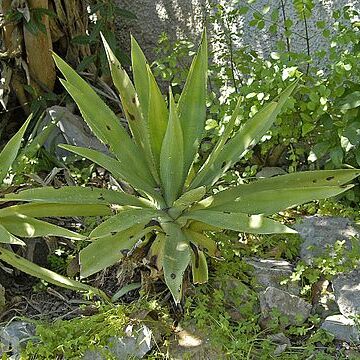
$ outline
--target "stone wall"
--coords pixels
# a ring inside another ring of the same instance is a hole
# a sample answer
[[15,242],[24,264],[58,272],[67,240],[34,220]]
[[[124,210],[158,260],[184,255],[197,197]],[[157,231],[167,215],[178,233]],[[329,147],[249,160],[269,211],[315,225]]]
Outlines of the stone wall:
[[[119,39],[122,46],[128,48],[129,44],[128,33],[128,28],[134,34],[151,60],[154,55],[153,49],[157,46],[157,41],[162,32],[167,32],[172,39],[183,37],[196,41],[201,31],[206,14],[207,0],[117,0],[118,5],[134,12],[139,19],[129,26],[122,22],[118,24]],[[316,28],[316,22],[321,19],[328,24],[332,24],[332,11],[347,5],[353,6],[360,11],[360,0],[314,0],[316,7],[308,24],[311,51],[328,45],[326,41],[320,34],[320,30]],[[266,26],[262,31],[243,26],[250,21],[251,11],[244,19],[240,19],[234,30],[242,34],[242,44],[237,45],[250,44],[259,51],[267,54],[278,38],[271,36]],[[285,10],[288,17],[293,19],[295,23],[293,31],[300,35],[292,37],[292,45],[295,50],[306,49],[304,22],[299,20],[295,15],[291,0],[286,0]],[[256,0],[252,6],[261,9],[268,3],[272,8],[280,6],[281,0]],[[246,4],[247,0],[217,0],[230,8],[237,4]],[[126,34],[125,38],[122,34]]]

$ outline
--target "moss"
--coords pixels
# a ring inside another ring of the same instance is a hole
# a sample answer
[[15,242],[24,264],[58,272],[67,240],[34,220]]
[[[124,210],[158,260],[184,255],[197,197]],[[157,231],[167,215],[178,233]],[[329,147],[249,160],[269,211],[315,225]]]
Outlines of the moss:
[[[90,316],[85,316],[69,320],[57,320],[52,323],[39,323],[36,328],[36,338],[32,341],[28,343],[20,358],[24,360],[31,359],[81,359],[86,350],[96,350],[106,352],[105,346],[107,341],[113,335],[122,336],[126,325],[131,321],[128,316],[131,307],[127,307],[120,305],[115,306],[99,306],[97,314]],[[110,359],[107,354],[107,359]]]

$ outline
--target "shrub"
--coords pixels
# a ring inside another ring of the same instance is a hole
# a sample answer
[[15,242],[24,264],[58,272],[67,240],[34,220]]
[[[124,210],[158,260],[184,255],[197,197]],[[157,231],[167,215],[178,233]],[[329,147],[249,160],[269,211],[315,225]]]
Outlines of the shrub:
[[76,102],[84,118],[96,136],[108,146],[111,156],[90,149],[66,145],[62,147],[94,162],[111,172],[114,177],[131,185],[135,191],[135,195],[113,190],[75,187],[29,189],[14,195],[7,195],[6,200],[31,201],[32,206],[60,207],[63,215],[83,215],[83,210],[98,212],[98,207],[107,206],[115,213],[93,230],[90,235],[90,244],[80,252],[80,275],[85,278],[115,263],[125,256],[129,256],[139,247],[149,254],[150,264],[159,271],[163,270],[165,281],[176,303],[180,302],[182,294],[183,274],[191,263],[194,284],[207,282],[208,274],[206,256],[216,257],[218,253],[216,242],[207,236],[207,231],[220,231],[224,229],[261,234],[295,232],[290,228],[267,217],[273,213],[298,204],[339,194],[353,186],[344,184],[359,175],[359,170],[317,171],[291,174],[239,185],[214,194],[210,191],[221,177],[259,141],[270,128],[296,86],[296,81],[249,119],[238,129],[234,131],[241,107],[240,100],[221,136],[209,156],[196,174],[192,166],[202,139],[206,118],[207,72],[207,40],[204,32],[202,42],[192,64],[183,90],[176,105],[171,89],[169,93],[168,106],[137,42],[132,38],[132,62],[134,85],[104,39],[105,47],[113,79],[119,93],[132,137],[121,124],[119,120],[82,78],[59,57],[55,56],[56,64],[65,77],[61,82]]

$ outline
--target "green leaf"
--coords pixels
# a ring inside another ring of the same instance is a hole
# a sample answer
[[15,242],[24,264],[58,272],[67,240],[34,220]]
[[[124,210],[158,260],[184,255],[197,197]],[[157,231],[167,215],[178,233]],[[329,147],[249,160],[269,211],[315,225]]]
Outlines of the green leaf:
[[194,248],[191,254],[192,273],[193,279],[193,284],[203,284],[207,282],[208,280],[208,268],[206,259],[205,255],[202,251],[197,249],[194,252]]
[[306,188],[300,187],[282,189],[259,191],[246,193],[225,204],[218,206],[211,207],[211,210],[221,211],[238,212],[249,214],[263,214],[268,215],[276,213],[282,210],[309,202],[315,200],[325,199],[329,197],[335,196],[353,187],[352,185],[346,186],[338,186],[308,187]]
[[120,96],[123,109],[131,131],[136,142],[145,152],[146,156],[151,156],[148,136],[148,132],[146,128],[146,122],[141,110],[138,95],[128,75],[121,65],[117,58],[115,56],[103,35],[101,35],[108,61],[112,77],[114,84],[118,91]]
[[85,236],[78,234],[74,232],[46,222],[22,215],[12,215],[14,216],[2,217],[1,220],[1,225],[9,232],[17,236],[24,237],[33,237],[52,236],[56,236],[63,237],[76,240],[81,240],[85,239]]
[[104,299],[104,300],[109,301],[109,299],[105,293],[100,290],[90,286],[82,283],[63,276],[35,264],[17,255],[12,252],[2,248],[0,250],[0,259],[5,262],[18,269],[30,275],[41,279],[49,283],[62,287],[77,291],[90,291]]
[[160,271],[163,269],[164,251],[166,237],[164,233],[158,233],[155,239],[150,248],[149,253],[150,264],[155,266],[158,271]]
[[338,187],[345,184],[360,175],[360,170],[352,169],[346,169],[342,170],[334,170],[310,171],[295,173],[264,179],[260,179],[254,182],[237,186],[220,192],[203,200],[199,203],[198,208],[204,207],[211,208],[223,209],[223,206],[227,206],[232,203],[238,198],[245,196],[252,196],[251,194],[259,193],[262,191],[278,191],[279,194],[288,189],[295,189],[293,188],[303,189],[317,187]]
[[215,258],[219,258],[221,254],[219,249],[215,241],[209,237],[207,236],[202,232],[193,231],[192,229],[186,229],[184,230],[186,234],[191,241],[193,243],[202,251],[208,255]]
[[348,110],[356,108],[360,106],[360,91],[356,91],[354,92],[349,94],[339,101],[338,106],[341,110]]
[[184,146],[184,176],[186,177],[196,155],[203,133],[206,117],[207,78],[208,64],[207,44],[206,31],[204,30],[201,43],[198,52],[193,61],[183,90],[178,103],[178,112],[181,125],[183,130]]
[[111,299],[112,302],[115,302],[123,296],[131,291],[141,288],[141,283],[131,283],[124,286],[113,295]]
[[190,219],[200,221],[210,225],[225,229],[242,232],[260,234],[287,233],[296,233],[296,231],[289,228],[284,225],[261,215],[250,215],[242,213],[235,213],[207,210],[201,210],[189,211],[186,215],[182,216],[186,219]]
[[95,238],[101,237],[109,235],[114,232],[120,232],[125,230],[138,224],[146,224],[159,216],[160,212],[155,210],[147,209],[126,209],[121,211],[117,214],[111,217],[102,223],[91,232],[90,237]]
[[133,36],[131,36],[131,51],[132,69],[134,81],[136,92],[138,95],[138,99],[140,103],[141,108],[144,119],[147,123],[148,114],[149,98],[149,82],[147,64],[148,64],[146,58],[139,45]]
[[87,205],[104,204],[108,205],[112,204],[145,207],[149,206],[147,200],[127,194],[123,192],[99,188],[75,186],[65,186],[59,188],[47,187],[37,188],[24,190],[16,194],[12,193],[5,195],[5,200],[12,201],[28,201],[55,204],[75,204],[82,205],[89,204]]
[[156,191],[157,187],[153,185],[149,182],[149,178],[139,176],[138,174],[133,171],[131,164],[125,163],[112,158],[109,156],[95,150],[79,147],[68,145],[61,145],[60,147],[72,152],[78,155],[86,158],[90,160],[99,165],[107,170],[117,179],[119,179],[129,183],[132,186],[140,192],[144,192],[148,195],[150,195],[159,202],[163,201],[162,200],[161,195]]
[[75,202],[73,203],[64,204],[54,203],[36,203],[17,205],[12,206],[0,209],[0,218],[2,217],[14,215],[23,215],[37,218],[46,217],[54,217],[77,216],[99,216],[112,215],[112,212],[109,206],[105,205],[83,204],[79,204]]
[[164,191],[164,195],[167,205],[171,206],[181,193],[183,185],[184,161],[184,145],[183,134],[180,122],[177,113],[174,99],[171,90],[170,93],[170,107],[169,122],[161,149],[160,164],[160,176]]
[[148,116],[147,118],[149,130],[150,142],[152,151],[158,172],[160,168],[160,158],[161,150],[166,131],[168,126],[168,122],[169,114],[166,103],[162,94],[158,86],[149,66],[147,66],[147,72],[149,88],[148,89],[148,99],[149,103],[148,108]]
[[206,193],[206,188],[207,187],[204,186],[197,188],[186,192],[177,199],[174,203],[174,207],[179,208],[183,210],[190,206],[196,202],[200,201],[205,195]]
[[67,81],[61,80],[61,82],[65,88],[73,98],[77,104],[86,122],[94,133],[103,143],[108,145],[111,150],[119,161],[127,164],[127,167],[132,169],[140,176],[145,178],[155,186],[156,184],[151,175],[144,158],[140,149],[132,140],[122,126],[118,118],[100,98],[95,92],[69,65],[56,55],[54,55],[54,59],[58,67],[65,77]]
[[232,138],[223,147],[210,169],[208,167],[206,174],[202,174],[200,179],[195,178],[190,187],[192,188],[199,186],[199,184],[208,186],[213,184],[233,165],[238,161],[263,137],[273,124],[287,100],[294,90],[297,85],[298,81],[296,81],[282,92],[276,101],[269,103],[252,118],[248,120]]
[[[80,251],[80,274],[83,279],[108,267],[113,265],[126,255],[134,247],[138,240],[146,234],[140,231],[144,228],[145,224],[140,224],[121,232],[108,236],[94,240],[92,243]],[[145,231],[149,231],[146,228]]]
[[25,246],[26,244],[25,242],[19,239],[10,233],[0,224],[0,241],[1,243],[18,245]]
[[2,150],[0,154],[0,184],[2,183],[15,159],[20,148],[23,137],[27,127],[32,117],[30,116],[25,122],[19,130],[9,141]]
[[164,248],[164,256],[163,265],[165,281],[171,293],[176,304],[180,303],[182,294],[183,275],[190,262],[191,256],[190,248],[188,240],[181,228],[176,223],[163,223],[163,229],[165,230],[166,236]]

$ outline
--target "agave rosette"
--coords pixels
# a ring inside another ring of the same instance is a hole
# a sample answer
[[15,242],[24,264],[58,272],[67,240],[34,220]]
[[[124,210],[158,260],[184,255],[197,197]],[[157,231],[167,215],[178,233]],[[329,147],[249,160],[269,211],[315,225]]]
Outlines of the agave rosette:
[[40,211],[43,205],[49,211],[63,216],[78,215],[109,215],[115,209],[114,213],[90,233],[90,244],[80,252],[80,275],[85,278],[117,262],[136,247],[148,244],[150,262],[164,273],[165,281],[177,303],[181,298],[184,271],[191,265],[194,283],[206,283],[208,276],[206,256],[218,256],[217,243],[207,235],[207,231],[220,231],[224,229],[258,234],[293,233],[292,229],[266,216],[283,209],[314,200],[337,195],[352,187],[346,184],[360,174],[358,170],[348,169],[295,173],[257,181],[232,187],[213,195],[211,190],[218,180],[267,133],[285,103],[296,87],[296,82],[284,90],[272,101],[235,131],[235,125],[241,106],[239,102],[223,133],[207,159],[196,174],[192,167],[203,135],[206,117],[207,71],[207,41],[205,31],[201,43],[191,66],[186,83],[179,99],[176,104],[170,88],[168,102],[162,95],[144,55],[137,42],[132,37],[132,60],[133,82],[117,60],[105,39],[103,39],[113,80],[118,90],[131,135],[121,124],[116,116],[81,77],[59,57],[54,55],[55,62],[65,78],[62,83],[77,104],[85,120],[94,133],[108,148],[112,155],[106,155],[92,149],[63,145],[65,149],[90,160],[109,171],[114,177],[131,185],[136,192],[136,196],[119,191],[81,187],[43,188],[26,190],[19,193],[7,195],[8,200],[30,202],[28,206],[39,210],[34,217],[50,216]]

